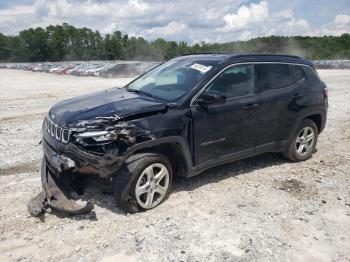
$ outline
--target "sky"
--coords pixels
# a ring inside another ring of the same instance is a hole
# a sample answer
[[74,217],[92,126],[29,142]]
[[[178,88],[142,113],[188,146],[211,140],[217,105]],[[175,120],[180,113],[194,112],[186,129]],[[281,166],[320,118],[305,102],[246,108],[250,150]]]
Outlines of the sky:
[[160,37],[167,40],[184,41],[192,44],[203,41],[208,42],[224,42],[249,39],[262,36],[279,35],[289,36],[296,35],[310,35],[314,36],[327,35],[340,35],[344,33],[350,33],[350,0],[249,0],[113,0],[0,0],[0,32],[9,35],[15,35],[22,30],[32,27],[45,27],[49,25],[61,24],[65,22],[77,27],[87,27],[105,34],[119,30],[132,36],[141,36],[149,40],[153,40]]

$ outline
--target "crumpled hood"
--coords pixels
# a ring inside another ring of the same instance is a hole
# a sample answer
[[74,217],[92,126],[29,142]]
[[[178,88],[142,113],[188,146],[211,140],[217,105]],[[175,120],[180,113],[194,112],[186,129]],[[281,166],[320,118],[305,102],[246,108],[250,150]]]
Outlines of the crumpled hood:
[[107,90],[94,93],[65,100],[56,104],[50,109],[49,114],[52,121],[63,127],[74,126],[75,123],[86,120],[92,120],[98,117],[104,117],[115,116],[121,118],[130,117],[138,114],[149,113],[157,113],[166,109],[167,104],[139,94],[129,92],[122,88],[113,88]]

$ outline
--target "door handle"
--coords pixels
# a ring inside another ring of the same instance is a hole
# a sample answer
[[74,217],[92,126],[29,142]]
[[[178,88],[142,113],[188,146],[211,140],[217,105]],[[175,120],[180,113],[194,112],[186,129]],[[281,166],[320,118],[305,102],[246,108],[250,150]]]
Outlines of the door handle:
[[295,95],[294,93],[294,98],[300,98],[304,97],[304,94],[302,93],[296,93]]
[[256,104],[249,104],[245,106],[245,109],[248,110],[253,110],[257,109],[259,105],[255,103]]

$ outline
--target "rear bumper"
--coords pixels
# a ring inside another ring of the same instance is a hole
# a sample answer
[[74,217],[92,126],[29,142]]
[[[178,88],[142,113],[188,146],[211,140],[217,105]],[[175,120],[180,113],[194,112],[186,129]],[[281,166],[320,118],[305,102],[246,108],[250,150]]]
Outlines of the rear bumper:
[[326,100],[325,105],[323,112],[322,121],[322,125],[320,129],[320,134],[323,131],[326,125],[327,121],[328,105],[328,100]]

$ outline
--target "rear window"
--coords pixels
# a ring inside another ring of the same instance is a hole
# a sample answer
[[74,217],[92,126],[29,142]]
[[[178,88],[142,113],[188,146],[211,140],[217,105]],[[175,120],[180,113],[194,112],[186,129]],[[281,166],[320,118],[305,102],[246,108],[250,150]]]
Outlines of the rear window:
[[286,87],[293,84],[293,79],[291,71],[290,66],[286,64],[259,64],[257,66],[259,91],[262,92],[273,90]]

